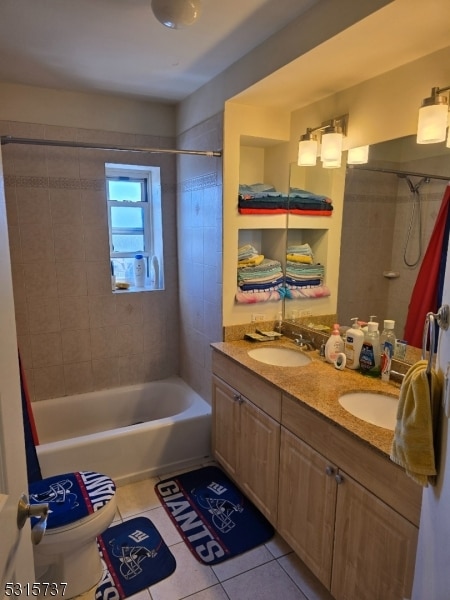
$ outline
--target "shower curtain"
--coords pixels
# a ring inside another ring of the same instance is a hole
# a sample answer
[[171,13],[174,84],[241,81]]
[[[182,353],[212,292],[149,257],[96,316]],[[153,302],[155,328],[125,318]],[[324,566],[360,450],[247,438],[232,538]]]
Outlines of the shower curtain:
[[450,220],[449,206],[450,202],[450,183],[446,188],[430,241],[423,259],[411,297],[404,333],[404,338],[411,346],[422,347],[423,328],[427,312],[435,313],[442,302],[442,293],[449,238]]

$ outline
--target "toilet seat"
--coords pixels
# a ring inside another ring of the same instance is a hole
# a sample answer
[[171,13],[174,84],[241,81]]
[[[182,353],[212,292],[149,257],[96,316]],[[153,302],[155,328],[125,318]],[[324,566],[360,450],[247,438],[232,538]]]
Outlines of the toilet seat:
[[[95,519],[95,513],[105,507],[115,495],[115,482],[108,477],[93,471],[79,471],[81,472],[68,473],[47,478],[31,483],[29,489],[30,504],[41,503],[49,503],[49,510],[47,521],[47,534],[51,534],[52,530],[64,531],[81,525]],[[37,519],[32,519],[32,526],[37,523]]]

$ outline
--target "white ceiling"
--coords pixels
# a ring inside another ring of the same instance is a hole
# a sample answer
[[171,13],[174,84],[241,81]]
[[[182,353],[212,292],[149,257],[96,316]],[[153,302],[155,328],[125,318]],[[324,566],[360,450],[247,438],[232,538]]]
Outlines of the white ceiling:
[[320,0],[203,0],[202,16],[192,27],[180,30],[171,30],[161,25],[151,12],[151,0],[0,0],[0,81],[60,89],[120,94],[140,98],[173,102],[182,100]]

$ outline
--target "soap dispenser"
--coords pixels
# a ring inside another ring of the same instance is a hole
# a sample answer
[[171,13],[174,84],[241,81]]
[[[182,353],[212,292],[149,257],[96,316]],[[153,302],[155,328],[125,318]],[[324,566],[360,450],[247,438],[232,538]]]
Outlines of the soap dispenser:
[[359,366],[359,360],[364,338],[364,334],[358,323],[358,317],[350,319],[353,321],[351,328],[347,330],[344,345],[344,352],[346,356],[346,366],[351,369],[357,369]]
[[325,357],[326,361],[330,363],[334,363],[339,353],[344,352],[344,342],[340,334],[339,324],[334,324],[332,332],[329,338],[326,343],[325,348]]

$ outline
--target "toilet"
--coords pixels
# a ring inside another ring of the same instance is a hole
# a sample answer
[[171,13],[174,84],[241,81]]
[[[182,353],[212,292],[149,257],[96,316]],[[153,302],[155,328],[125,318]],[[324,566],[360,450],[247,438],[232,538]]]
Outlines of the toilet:
[[[44,478],[29,484],[29,504],[48,503],[49,507],[46,530],[42,539],[37,545],[33,546],[36,577],[38,581],[56,583],[61,587],[61,583],[68,583],[63,597],[69,599],[95,589],[102,576],[103,569],[96,538],[104,532],[113,521],[116,511],[115,484],[109,477],[93,471],[82,471]],[[38,522],[38,518],[32,518],[32,528]]]

